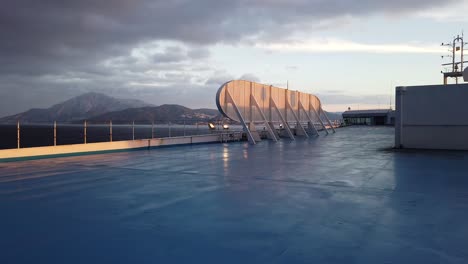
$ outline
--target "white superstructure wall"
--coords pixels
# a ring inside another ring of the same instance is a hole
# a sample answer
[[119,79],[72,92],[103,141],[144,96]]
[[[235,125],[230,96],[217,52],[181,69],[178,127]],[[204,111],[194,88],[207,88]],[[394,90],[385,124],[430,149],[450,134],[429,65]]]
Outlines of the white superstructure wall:
[[468,150],[468,84],[459,84],[455,85],[436,85],[422,86],[400,87],[396,87],[396,111],[395,115],[396,119],[395,134],[395,148],[433,149]]

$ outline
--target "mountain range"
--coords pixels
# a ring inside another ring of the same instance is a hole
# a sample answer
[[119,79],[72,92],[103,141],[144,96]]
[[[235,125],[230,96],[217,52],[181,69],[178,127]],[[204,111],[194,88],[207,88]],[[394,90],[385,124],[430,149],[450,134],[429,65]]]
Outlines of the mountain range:
[[116,111],[130,108],[150,106],[152,105],[139,100],[129,99],[119,99],[98,93],[87,93],[57,104],[45,109],[31,109],[25,112],[6,117],[0,118],[0,123],[15,123],[19,121],[23,123],[50,123],[55,121],[60,122],[71,122],[85,119],[108,112]]
[[116,123],[141,122],[148,123],[154,121],[157,123],[171,121],[192,123],[198,121],[207,121],[221,117],[219,111],[214,109],[191,109],[180,105],[170,104],[155,106],[139,100],[129,99],[119,99],[98,93],[86,93],[55,105],[45,109],[33,109],[17,114],[0,118],[0,123],[5,124],[12,124],[18,121],[22,123],[51,123],[55,121],[65,123],[77,123],[86,120],[97,123],[107,122],[111,120]]
[[[86,120],[95,123],[103,123],[111,120],[116,123],[128,123],[134,121],[138,123],[166,123],[169,121],[177,123],[184,123],[191,124],[200,121],[210,121],[223,118],[217,109],[191,109],[184,106],[172,104],[166,104],[159,106],[155,106],[139,100],[129,99],[119,99],[98,93],[86,93],[45,109],[31,109],[25,112],[1,118],[0,123],[7,124],[12,124],[18,121],[22,123],[51,123],[55,121],[65,123],[77,123]],[[326,112],[330,119],[341,119],[341,114]]]

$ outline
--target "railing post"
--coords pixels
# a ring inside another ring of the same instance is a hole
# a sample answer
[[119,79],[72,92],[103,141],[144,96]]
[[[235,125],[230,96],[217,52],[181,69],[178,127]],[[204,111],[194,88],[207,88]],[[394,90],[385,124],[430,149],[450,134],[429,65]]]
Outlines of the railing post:
[[111,143],[112,141],[112,120],[110,120],[109,127],[110,131],[109,129],[110,141]]
[[84,124],[84,144],[87,144],[87,122],[85,119]]
[[57,140],[56,142],[57,136],[57,132],[56,134],[57,130],[56,132],[57,126],[57,124],[55,120],[54,123],[54,146],[56,146]]
[[19,150],[20,146],[20,123],[18,119],[17,124],[17,147]]
[[136,122],[132,121],[132,140],[135,140],[135,123]]

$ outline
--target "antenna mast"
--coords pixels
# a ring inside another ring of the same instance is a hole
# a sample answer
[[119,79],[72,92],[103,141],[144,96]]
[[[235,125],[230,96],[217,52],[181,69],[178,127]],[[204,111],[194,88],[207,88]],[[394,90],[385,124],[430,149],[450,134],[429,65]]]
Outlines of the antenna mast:
[[[455,78],[456,84],[458,84],[458,78],[462,77],[464,68],[464,63],[468,63],[468,61],[464,61],[464,46],[468,43],[464,41],[464,35],[462,31],[462,36],[459,35],[453,39],[452,43],[442,43],[441,46],[445,46],[450,47],[448,51],[452,54],[446,56],[442,56],[442,58],[447,57],[452,57],[452,63],[445,63],[441,66],[451,66],[451,70],[445,71],[446,72],[440,71],[443,75],[444,85],[447,85],[447,78]],[[457,56],[460,59],[457,62]]]

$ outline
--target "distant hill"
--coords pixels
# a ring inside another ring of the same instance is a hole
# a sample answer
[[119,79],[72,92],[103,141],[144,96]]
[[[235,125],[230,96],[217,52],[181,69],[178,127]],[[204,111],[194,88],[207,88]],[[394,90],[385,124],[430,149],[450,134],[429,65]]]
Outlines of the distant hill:
[[150,123],[154,121],[156,123],[164,123],[170,121],[174,123],[181,123],[186,122],[186,124],[191,124],[200,121],[207,121],[219,118],[220,114],[218,110],[210,109],[191,109],[180,105],[170,104],[161,105],[161,106],[135,108],[131,108],[119,111],[110,112],[90,118],[89,121],[99,123],[111,120],[115,123],[126,123],[134,121],[140,123]]
[[131,108],[150,106],[151,105],[140,100],[126,99],[119,99],[98,93],[86,93],[63,102],[46,109],[31,109],[25,112],[10,116],[0,118],[0,123],[16,123],[18,120],[23,123],[49,123],[54,121],[61,122],[71,122],[75,120],[82,120],[108,112],[116,111]]
[[220,116],[220,112],[216,109],[211,109],[203,108],[201,109],[196,109],[192,110],[200,114],[204,114],[210,116]]

